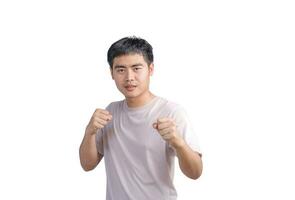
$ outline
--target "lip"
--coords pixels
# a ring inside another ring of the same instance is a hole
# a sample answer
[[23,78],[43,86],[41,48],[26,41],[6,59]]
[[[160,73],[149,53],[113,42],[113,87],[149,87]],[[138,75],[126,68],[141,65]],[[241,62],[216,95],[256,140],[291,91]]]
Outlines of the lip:
[[128,91],[132,91],[137,87],[133,85],[127,85],[129,86],[125,86],[125,89]]

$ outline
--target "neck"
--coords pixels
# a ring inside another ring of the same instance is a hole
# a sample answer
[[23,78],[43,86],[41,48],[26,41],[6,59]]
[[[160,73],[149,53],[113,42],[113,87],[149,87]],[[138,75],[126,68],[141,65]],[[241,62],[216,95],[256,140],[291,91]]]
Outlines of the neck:
[[156,96],[149,91],[148,91],[144,93],[139,96],[130,98],[126,98],[126,100],[128,107],[132,107],[131,108],[143,106],[146,104]]

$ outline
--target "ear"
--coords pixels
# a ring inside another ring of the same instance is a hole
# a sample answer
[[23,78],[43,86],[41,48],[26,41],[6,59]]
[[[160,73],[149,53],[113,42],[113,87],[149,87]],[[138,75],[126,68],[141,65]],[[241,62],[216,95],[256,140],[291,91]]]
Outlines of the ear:
[[110,71],[112,79],[114,80],[113,71],[112,67],[110,67]]
[[154,64],[152,62],[149,67],[149,72],[151,77],[152,76],[154,72]]

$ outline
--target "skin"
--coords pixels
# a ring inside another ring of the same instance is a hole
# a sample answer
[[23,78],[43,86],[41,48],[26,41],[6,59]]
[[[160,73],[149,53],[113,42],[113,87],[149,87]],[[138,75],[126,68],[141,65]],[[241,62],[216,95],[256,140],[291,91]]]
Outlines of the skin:
[[[128,107],[136,107],[143,106],[156,96],[149,91],[150,77],[153,75],[154,67],[153,63],[148,65],[141,54],[130,54],[121,56],[115,58],[110,73],[119,91],[125,96]],[[188,177],[192,179],[196,179],[200,177],[203,168],[201,156],[199,153],[193,151],[180,136],[176,128],[175,122],[170,118],[159,118],[153,125],[153,126],[164,140],[170,144],[176,151],[181,171]],[[79,150],[81,166],[86,171],[94,169],[101,160],[103,156],[98,153],[97,152],[95,140],[95,135],[99,129],[103,128],[112,118],[112,114],[103,109],[96,109],[91,118],[89,123],[86,128],[84,137]]]
[[[125,96],[127,103],[129,107],[138,107],[144,105],[156,96],[149,91],[150,76],[152,76],[154,71],[154,65],[152,64],[148,65],[143,58],[143,56],[138,54],[132,54],[116,57],[113,62],[113,67],[111,70],[111,74],[114,81],[119,91]],[[133,89],[135,90],[130,91],[125,87],[132,85],[137,86]]]

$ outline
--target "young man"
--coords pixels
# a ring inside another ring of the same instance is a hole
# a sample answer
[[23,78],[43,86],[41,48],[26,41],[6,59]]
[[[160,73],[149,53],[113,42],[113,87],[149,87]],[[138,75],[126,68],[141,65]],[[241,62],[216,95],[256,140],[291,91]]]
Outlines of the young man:
[[89,123],[86,128],[85,134],[80,149],[80,161],[84,170],[87,171],[94,169],[104,156],[107,180],[107,189],[106,200],[173,200],[177,199],[177,194],[173,184],[174,168],[174,158],[177,157],[181,171],[189,178],[196,179],[202,174],[202,164],[201,155],[196,136],[192,129],[185,112],[180,106],[165,99],[155,95],[149,90],[149,82],[154,70],[152,46],[148,42],[143,39],[135,37],[126,37],[114,43],[108,51],[108,60],[110,67],[111,75],[119,91],[125,96],[124,100],[109,104],[106,109],[96,109]]

